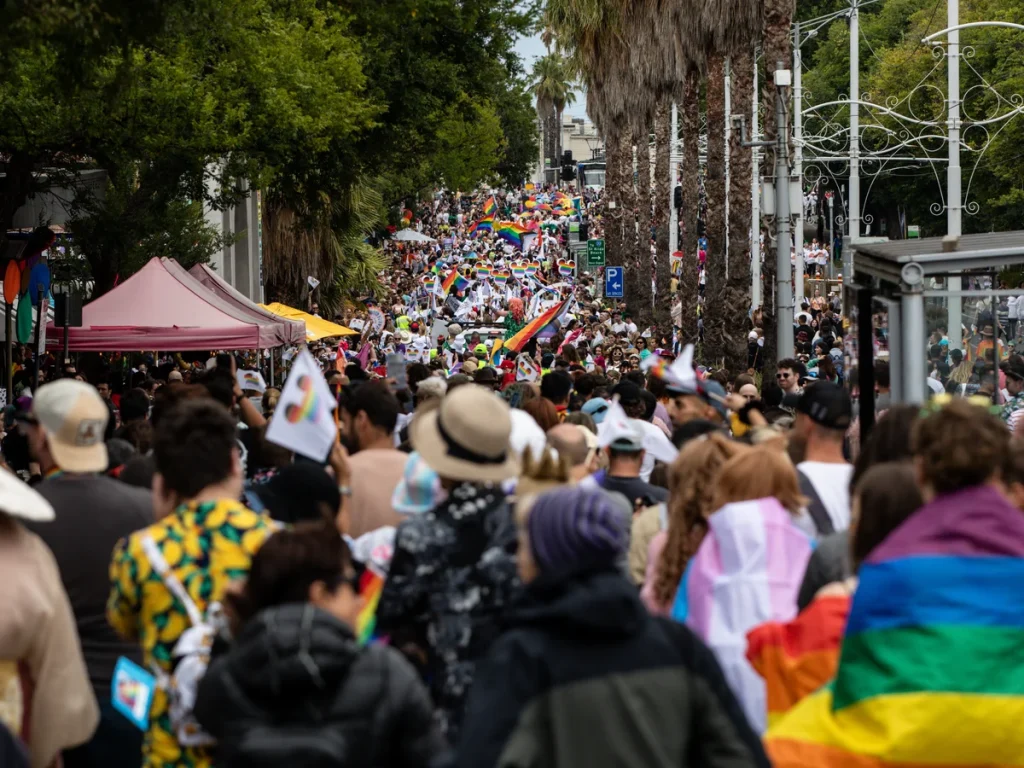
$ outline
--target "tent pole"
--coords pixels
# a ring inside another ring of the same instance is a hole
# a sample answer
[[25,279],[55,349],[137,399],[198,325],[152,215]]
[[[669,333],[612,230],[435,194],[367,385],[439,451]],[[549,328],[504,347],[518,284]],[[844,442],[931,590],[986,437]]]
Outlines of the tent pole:
[[275,388],[275,360],[274,349],[270,349],[270,386]]
[[13,350],[14,318],[12,306],[10,302],[5,302],[5,360],[6,364],[5,381],[7,392],[7,403],[12,405],[14,400],[13,391]]
[[44,309],[42,301],[43,297],[43,291],[40,287],[37,292],[37,317],[35,339],[35,360],[32,391],[35,398],[39,384],[41,360],[42,356],[40,346],[40,338],[41,330],[45,323],[45,318]]

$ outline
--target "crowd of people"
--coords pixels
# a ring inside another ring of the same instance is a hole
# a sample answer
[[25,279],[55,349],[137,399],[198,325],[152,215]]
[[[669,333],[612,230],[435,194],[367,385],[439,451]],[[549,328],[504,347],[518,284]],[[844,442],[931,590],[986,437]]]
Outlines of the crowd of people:
[[751,314],[751,367],[731,372],[700,367],[675,329],[641,328],[627,305],[601,297],[600,281],[569,264],[576,223],[601,233],[598,198],[527,190],[442,199],[406,222],[430,240],[390,244],[386,295],[338,314],[357,333],[336,346],[312,348],[336,405],[337,439],[322,461],[274,442],[268,425],[290,416],[280,391],[247,380],[263,362],[245,354],[137,357],[126,388],[117,359],[83,361],[22,392],[7,412],[0,487],[0,765],[39,768],[323,766],[624,766],[704,768],[1019,764],[1024,754],[1016,723],[1024,703],[1021,644],[1014,610],[1024,569],[1024,447],[1012,438],[1024,405],[1024,358],[1005,362],[1006,403],[938,394],[921,406],[891,404],[885,362],[876,369],[878,423],[861,436],[854,372],[844,370],[841,310],[829,300],[806,303],[795,318],[797,348],[769,382],[761,379],[758,313]]

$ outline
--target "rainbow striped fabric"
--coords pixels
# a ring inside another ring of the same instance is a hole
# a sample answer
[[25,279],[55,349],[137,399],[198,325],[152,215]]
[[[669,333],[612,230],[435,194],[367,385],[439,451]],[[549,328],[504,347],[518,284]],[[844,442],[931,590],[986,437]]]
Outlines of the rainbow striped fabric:
[[802,613],[789,623],[770,622],[757,627],[747,634],[747,659],[765,681],[767,700],[767,720],[769,727],[775,723],[798,702],[817,691],[835,676],[839,658],[839,651],[851,601],[842,583],[828,586]]
[[939,497],[919,510],[872,552],[861,568],[834,682],[798,704],[767,733],[766,744],[775,768],[924,768],[1024,766],[1024,581],[1024,516],[994,488],[982,486]]
[[384,579],[368,566],[360,578],[359,593],[363,600],[363,606],[357,617],[356,626],[356,636],[361,645],[366,645],[373,641],[375,636],[376,618],[376,611],[382,592],[384,584]]
[[573,300],[569,298],[543,312],[532,320],[526,323],[520,331],[506,341],[504,347],[512,352],[520,352],[527,343],[535,336],[552,335],[562,326]]
[[492,194],[485,202],[483,206],[483,211],[484,217],[492,218],[497,210],[496,200]]
[[461,274],[457,269],[453,269],[450,274],[446,277],[442,283],[441,288],[446,297],[454,287],[454,291],[464,291],[470,284],[470,280]]

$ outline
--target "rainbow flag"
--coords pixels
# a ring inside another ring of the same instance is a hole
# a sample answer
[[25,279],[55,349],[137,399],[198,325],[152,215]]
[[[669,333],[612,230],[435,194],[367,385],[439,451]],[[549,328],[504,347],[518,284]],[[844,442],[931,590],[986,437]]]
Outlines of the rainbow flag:
[[537,206],[537,202],[535,197],[529,197],[524,203],[524,207],[528,210],[534,210]]
[[384,584],[384,579],[370,568],[366,568],[360,578],[359,587],[359,593],[363,600],[363,606],[357,617],[356,626],[356,637],[361,645],[368,645],[375,638],[376,616],[376,611],[382,592]]
[[483,232],[489,232],[493,231],[493,217],[485,217],[474,223],[469,230],[469,235],[474,236]]
[[484,218],[492,218],[497,210],[496,202],[494,196],[492,195],[488,197],[483,206]]
[[504,343],[505,348],[513,352],[520,352],[529,341],[536,336],[541,337],[553,335],[564,324],[573,300],[571,297],[545,311],[524,325],[522,329]]
[[502,222],[497,229],[497,233],[499,237],[514,246],[522,250],[524,241],[522,237],[530,232],[527,228],[513,222]]
[[470,285],[470,281],[456,269],[453,269],[449,275],[443,280],[441,288],[445,296],[449,295],[452,289],[456,291],[463,291]]
[[775,768],[874,768],[1024,766],[1024,618],[1024,516],[993,487],[979,486],[940,496],[920,509],[874,549],[859,570],[859,581],[847,623],[835,680],[784,715],[767,733],[764,741]]
[[793,620],[787,623],[771,622],[758,626],[747,634],[747,659],[765,681],[767,698],[767,714],[769,728],[801,700],[814,693],[834,677],[839,662],[839,650],[851,602],[842,585],[833,585],[829,590],[836,589],[836,595],[827,592],[819,596]]

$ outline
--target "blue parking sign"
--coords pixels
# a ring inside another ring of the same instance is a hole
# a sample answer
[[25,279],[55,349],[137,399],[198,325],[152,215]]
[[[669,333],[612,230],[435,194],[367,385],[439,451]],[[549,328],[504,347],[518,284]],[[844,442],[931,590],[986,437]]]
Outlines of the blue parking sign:
[[624,295],[624,290],[623,267],[619,266],[613,267],[605,267],[605,296],[608,298],[622,298]]

